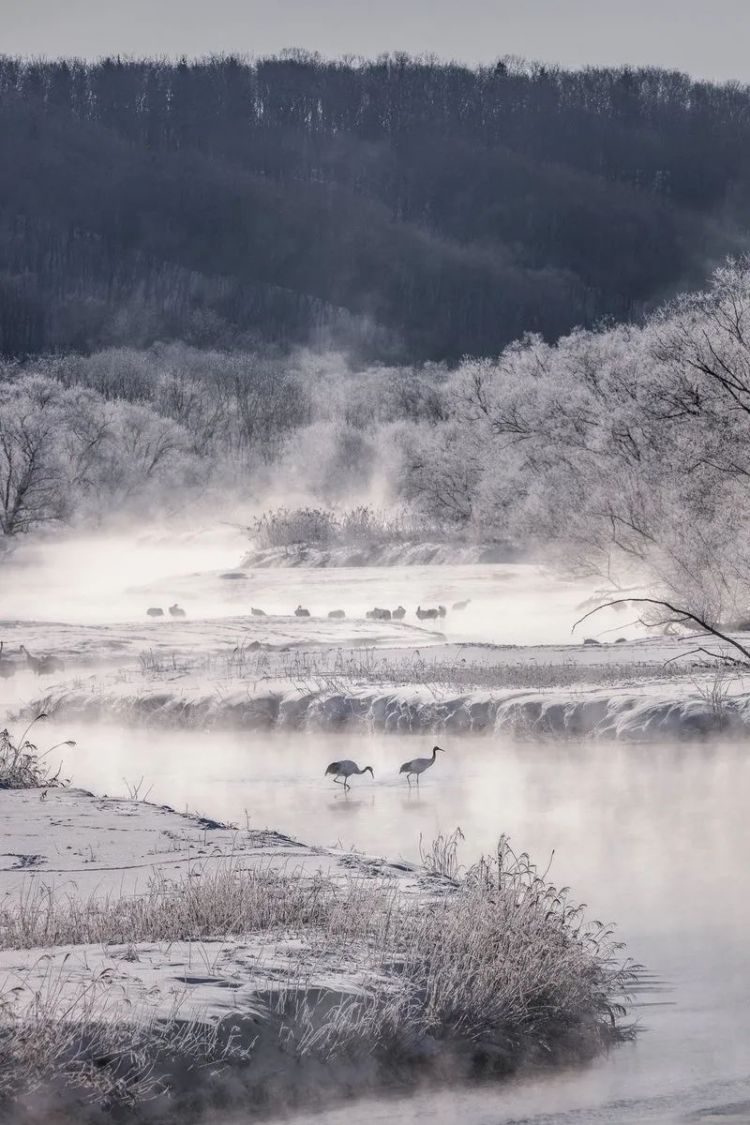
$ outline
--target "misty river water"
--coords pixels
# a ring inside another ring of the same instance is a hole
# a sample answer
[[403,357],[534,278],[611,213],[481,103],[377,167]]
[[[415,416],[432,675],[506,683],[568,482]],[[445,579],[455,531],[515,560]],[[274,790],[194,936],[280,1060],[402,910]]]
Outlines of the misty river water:
[[[554,848],[551,876],[598,918],[614,921],[628,952],[659,983],[636,999],[641,1035],[591,1065],[519,1078],[509,1083],[360,1100],[295,1118],[295,1124],[364,1125],[383,1122],[483,1125],[587,1123],[750,1121],[750,979],[748,949],[750,914],[750,754],[738,743],[620,745],[577,741],[514,741],[497,737],[446,738],[446,753],[411,792],[397,771],[401,761],[430,751],[433,739],[391,735],[172,732],[66,723],[38,728],[41,748],[72,737],[79,745],[66,753],[64,773],[76,785],[119,797],[142,778],[150,799],[237,823],[278,829],[307,842],[353,848],[391,858],[419,859],[419,842],[462,828],[461,860],[470,863],[505,833],[545,869]],[[247,613],[250,602],[283,613],[302,599],[320,612],[339,605],[360,614],[367,605],[473,599],[465,617],[447,618],[449,635],[514,643],[565,641],[588,593],[581,585],[551,578],[530,567],[363,568],[358,571],[257,571],[242,582],[220,582],[220,571],[238,566],[245,540],[237,528],[181,535],[57,542],[48,549],[29,546],[5,563],[0,582],[0,618],[101,623],[143,619],[146,605],[179,599],[193,617]],[[376,778],[356,777],[347,795],[322,776],[328,761],[348,756],[373,767]],[[0,711],[29,699],[39,689],[28,673],[0,682]],[[224,1120],[218,1125],[241,1125],[242,1116]]]
[[[0,620],[28,620],[100,624],[144,621],[147,607],[179,602],[192,620],[247,614],[253,605],[270,614],[290,614],[300,602],[322,618],[332,609],[344,608],[348,618],[362,617],[376,605],[394,608],[402,603],[407,609],[406,624],[418,624],[414,612],[418,605],[433,606],[469,600],[465,610],[450,613],[437,624],[449,641],[477,641],[523,645],[565,643],[582,639],[571,635],[571,625],[589,606],[595,583],[555,575],[534,564],[463,565],[326,568],[258,568],[245,572],[242,581],[221,580],[222,573],[237,571],[249,542],[241,528],[229,526],[199,526],[178,531],[151,528],[140,533],[61,537],[53,542],[33,541],[19,546],[9,558],[0,561]],[[629,637],[644,634],[628,614],[601,614],[590,628],[594,635],[622,631]]]
[[[520,1079],[508,1084],[359,1102],[314,1119],[343,1124],[416,1120],[491,1125],[513,1122],[605,1122],[710,1120],[702,1111],[739,1105],[735,1120],[750,1120],[750,974],[748,970],[748,931],[750,923],[750,815],[750,757],[745,746],[734,744],[670,745],[515,742],[496,738],[448,739],[436,765],[411,792],[396,770],[403,760],[428,751],[433,742],[415,737],[141,731],[106,727],[45,729],[45,741],[74,736],[80,741],[64,763],[73,783],[118,796],[142,777],[151,799],[242,824],[273,827],[313,843],[351,847],[391,858],[418,859],[420,835],[426,842],[459,826],[465,835],[460,857],[467,863],[494,846],[501,831],[545,868],[554,848],[551,875],[588,905],[591,916],[613,921],[629,952],[660,983],[638,996],[635,1013],[643,1029],[637,1039],[590,1066]],[[329,760],[344,756],[373,766],[375,777],[355,777],[348,795],[322,775]]]

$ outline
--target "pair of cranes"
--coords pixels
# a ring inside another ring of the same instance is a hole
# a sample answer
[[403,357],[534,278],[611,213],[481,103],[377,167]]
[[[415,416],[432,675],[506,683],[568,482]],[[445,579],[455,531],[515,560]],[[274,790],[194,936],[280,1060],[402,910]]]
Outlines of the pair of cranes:
[[[342,760],[330,763],[325,772],[325,776],[332,775],[335,783],[343,785],[344,789],[349,789],[348,779],[352,776],[364,774],[369,771],[374,780],[374,773],[371,766],[360,767],[352,760]],[[402,764],[398,773],[406,775],[407,781],[411,787],[411,778],[415,777],[417,786],[419,784],[419,776],[435,763],[437,752],[445,752],[441,747],[434,745],[431,757],[413,759]]]

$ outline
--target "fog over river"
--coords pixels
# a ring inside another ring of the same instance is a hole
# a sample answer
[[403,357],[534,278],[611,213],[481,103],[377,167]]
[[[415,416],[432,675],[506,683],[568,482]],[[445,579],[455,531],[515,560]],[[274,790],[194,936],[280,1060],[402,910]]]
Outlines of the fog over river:
[[[394,859],[418,860],[420,843],[460,827],[465,837],[460,854],[466,864],[494,846],[501,832],[545,869],[553,852],[551,875],[598,919],[613,919],[630,955],[647,968],[647,983],[635,999],[641,1035],[589,1066],[520,1077],[510,1083],[361,1100],[293,1120],[334,1125],[418,1121],[473,1125],[516,1123],[750,1121],[750,983],[748,940],[750,921],[750,755],[742,742],[626,744],[578,740],[518,741],[497,737],[438,737],[446,752],[412,791],[397,773],[401,761],[429,752],[435,739],[400,735],[138,730],[66,720],[37,726],[40,748],[71,737],[79,744],[65,753],[63,773],[76,785],[117,796],[138,783],[151,800],[237,823],[271,827],[311,843],[355,848]],[[219,574],[239,564],[245,539],[235,528],[184,533],[176,543],[165,537],[60,543],[53,549],[25,548],[5,565],[0,586],[0,618],[100,624],[144,619],[146,606],[179,600],[192,618],[248,613],[250,603],[287,614],[301,600],[319,614],[341,605],[353,616],[374,604],[409,606],[472,598],[465,616],[449,614],[445,626],[449,639],[560,644],[592,587],[547,577],[535,566],[255,571],[242,581],[220,581]],[[0,711],[28,702],[41,686],[25,671],[0,682]],[[348,795],[322,775],[330,760],[352,757],[375,773],[354,778]]]
[[[75,730],[49,727],[44,736],[50,742],[75,733],[80,745],[65,759],[74,783],[112,794],[125,791],[124,779],[152,787],[150,798],[245,825],[270,826],[311,842],[411,860],[419,859],[419,842],[460,827],[465,836],[460,855],[467,864],[493,845],[501,831],[545,867],[554,849],[551,874],[599,919],[614,920],[631,956],[646,966],[650,984],[637,996],[635,1012],[643,1033],[592,1065],[497,1085],[351,1105],[317,1119],[333,1123],[418,1120],[489,1125],[511,1122],[690,1121],[694,1112],[736,1105],[728,1120],[750,1120],[750,981],[747,940],[750,917],[750,818],[747,814],[750,768],[746,747],[736,744],[644,745],[502,741],[495,738],[452,739],[417,793],[396,774],[400,762],[430,749],[424,740],[412,737],[131,731],[105,727]],[[347,795],[322,776],[329,759],[351,757],[374,767],[375,777],[355,777]]]
[[[400,602],[407,609],[406,623],[417,624],[415,608],[445,604],[450,612],[437,625],[449,640],[474,640],[506,644],[547,644],[580,641],[570,628],[588,605],[595,583],[554,576],[534,563],[520,564],[315,568],[260,568],[247,570],[239,581],[221,577],[237,570],[248,545],[247,535],[238,526],[200,526],[177,531],[154,528],[144,533],[61,538],[47,544],[37,542],[21,545],[0,569],[0,621],[16,619],[95,624],[146,620],[146,608],[179,602],[190,618],[210,618],[248,613],[252,605],[270,614],[291,614],[300,602],[315,616],[326,617],[330,610],[343,608],[349,618],[362,616],[376,605],[394,609]],[[594,632],[616,627],[630,637],[644,632],[632,624],[633,612],[597,619]],[[469,600],[464,610],[452,612],[454,602]]]

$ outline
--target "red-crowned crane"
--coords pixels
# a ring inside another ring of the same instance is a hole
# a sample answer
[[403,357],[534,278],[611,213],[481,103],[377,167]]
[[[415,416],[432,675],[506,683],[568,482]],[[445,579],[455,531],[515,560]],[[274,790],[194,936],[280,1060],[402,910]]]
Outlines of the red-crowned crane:
[[343,785],[345,789],[349,789],[348,778],[354,775],[360,775],[369,771],[374,780],[374,773],[371,766],[366,766],[360,769],[355,761],[349,760],[342,760],[330,763],[327,768],[324,776],[332,775],[335,783],[341,784],[340,778],[343,778]]
[[405,762],[400,768],[399,773],[406,774],[408,784],[411,785],[410,776],[415,775],[417,786],[419,783],[419,775],[429,768],[435,763],[437,752],[446,752],[437,745],[433,747],[432,757],[428,758],[418,758]]

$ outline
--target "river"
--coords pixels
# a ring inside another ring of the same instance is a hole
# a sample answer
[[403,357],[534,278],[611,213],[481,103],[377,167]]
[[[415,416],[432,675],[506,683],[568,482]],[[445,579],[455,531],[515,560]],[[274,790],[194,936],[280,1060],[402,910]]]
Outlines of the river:
[[[636,1015],[643,1030],[636,1040],[589,1066],[522,1077],[512,1083],[360,1101],[295,1119],[297,1125],[323,1120],[329,1125],[419,1121],[466,1125],[750,1121],[750,757],[745,746],[731,743],[635,745],[526,741],[492,738],[451,738],[416,792],[397,773],[401,761],[430,752],[433,740],[399,736],[177,732],[41,725],[36,728],[41,748],[72,737],[79,745],[66,753],[64,774],[76,785],[120,796],[136,785],[153,800],[235,822],[275,828],[310,842],[416,861],[421,843],[460,827],[465,837],[460,855],[466,864],[493,846],[502,831],[545,868],[555,850],[550,873],[598,918],[614,920],[632,958],[645,965],[655,985],[637,997]],[[449,636],[508,643],[555,642],[570,638],[570,625],[586,601],[584,586],[551,578],[530,567],[363,568],[359,571],[258,571],[239,582],[218,577],[238,564],[244,541],[239,530],[197,531],[188,536],[57,541],[45,549],[32,544],[4,563],[0,584],[0,617],[97,623],[143,619],[146,605],[179,599],[192,617],[246,612],[251,603],[287,613],[300,599],[322,614],[342,604],[351,615],[371,604],[408,605],[472,598],[468,611],[446,620]],[[322,775],[329,760],[349,757],[373,767],[376,778],[356,777],[347,795]],[[39,689],[27,672],[0,682],[0,708],[16,706]]]
[[[709,1121],[720,1107],[723,1120],[750,1121],[750,974],[747,967],[750,918],[750,754],[738,743],[640,745],[512,741],[493,738],[451,739],[416,791],[396,771],[403,760],[429,752],[432,743],[415,737],[134,731],[108,726],[78,729],[46,728],[45,743],[72,736],[80,743],[65,759],[73,783],[115,795],[141,780],[150,799],[238,823],[273,827],[309,842],[343,846],[393,858],[419,859],[419,842],[460,827],[465,837],[460,854],[466,864],[494,845],[501,831],[545,868],[554,850],[550,875],[588,905],[591,916],[614,921],[631,957],[645,965],[655,984],[637,997],[635,1013],[643,1030],[636,1040],[589,1066],[516,1080],[512,1084],[360,1102],[295,1120],[361,1125],[378,1120],[499,1125],[514,1122],[648,1122]],[[375,777],[355,777],[348,795],[322,775],[329,760],[348,757],[373,766]]]

